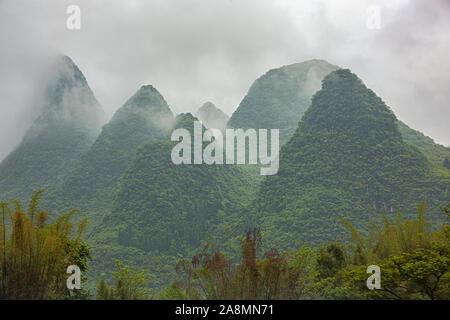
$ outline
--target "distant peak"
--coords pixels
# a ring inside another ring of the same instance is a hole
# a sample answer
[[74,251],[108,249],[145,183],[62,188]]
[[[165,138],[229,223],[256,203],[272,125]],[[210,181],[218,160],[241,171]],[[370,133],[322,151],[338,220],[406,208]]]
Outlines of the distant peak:
[[187,121],[185,120],[193,121],[197,121],[199,120],[195,117],[189,112],[185,113],[183,113],[176,115],[175,122],[178,123],[182,121]]
[[225,128],[227,123],[230,117],[220,109],[216,107],[213,103],[208,101],[203,104],[198,110],[195,115],[199,119],[209,128],[213,128],[221,130]]
[[204,112],[217,111],[222,111],[216,107],[212,102],[208,101],[207,100],[197,111],[196,113],[197,117],[200,113]]
[[139,88],[139,90],[127,101],[126,105],[136,105],[143,106],[145,105],[154,103],[167,105],[167,104],[163,97],[158,90],[151,85],[144,85]]
[[209,101],[207,101],[200,107],[196,113],[197,118],[202,112],[211,112],[211,111],[216,113],[223,114],[223,115],[228,117],[224,112],[213,103]]
[[54,85],[58,81],[62,81],[65,85],[72,86],[88,86],[87,80],[81,71],[78,67],[70,57],[65,55],[57,55],[55,59],[51,62],[52,66],[51,68],[52,72],[51,75],[53,83],[51,81],[49,85]]
[[164,126],[171,127],[173,119],[173,114],[163,96],[151,85],[143,85],[128,99],[122,107],[117,110],[112,119],[111,122],[119,122],[128,121],[129,117],[133,117],[138,116],[139,118],[148,120],[151,125],[159,126],[163,125]]
[[140,89],[140,90],[149,91],[155,91],[157,92],[156,88],[155,88],[151,85],[142,85]]
[[316,67],[331,68],[338,69],[338,66],[332,64],[325,60],[321,59],[311,59],[305,61],[291,64],[287,65],[285,65],[279,68],[273,69],[271,70],[291,70],[302,69],[306,68],[307,69],[312,67]]
[[348,82],[346,83],[352,82],[356,84],[363,85],[365,89],[366,88],[362,81],[356,74],[352,73],[350,69],[339,69],[335,71],[334,71],[329,74],[323,79],[323,83],[322,88],[327,88],[328,86],[336,84],[337,82],[341,82],[343,81]]
[[71,58],[69,56],[65,55],[61,55],[60,54],[59,59],[62,61],[70,65],[75,65],[75,64]]
[[209,101],[205,102],[202,106],[203,107],[217,107],[214,105],[215,104]]

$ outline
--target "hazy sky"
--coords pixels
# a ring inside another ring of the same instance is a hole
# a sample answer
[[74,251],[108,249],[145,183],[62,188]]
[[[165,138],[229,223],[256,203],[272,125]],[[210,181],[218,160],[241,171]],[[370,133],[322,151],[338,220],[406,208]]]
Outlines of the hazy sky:
[[[210,100],[229,115],[234,111],[254,80],[269,69],[314,58],[324,59],[334,64],[351,69],[393,109],[399,119],[430,136],[437,142],[446,145],[450,144],[449,120],[450,116],[450,1],[398,0],[301,1],[277,0],[89,0],[83,1],[45,0],[0,0],[0,159],[4,157],[20,140],[36,113],[33,97],[42,85],[42,74],[47,57],[57,53],[69,55],[84,73],[97,98],[109,116],[144,84],[153,84],[166,99],[174,112],[195,111],[203,102]],[[81,30],[67,30],[67,5],[76,4],[81,8]],[[373,12],[371,5],[380,7],[380,29],[369,28],[366,23]]]

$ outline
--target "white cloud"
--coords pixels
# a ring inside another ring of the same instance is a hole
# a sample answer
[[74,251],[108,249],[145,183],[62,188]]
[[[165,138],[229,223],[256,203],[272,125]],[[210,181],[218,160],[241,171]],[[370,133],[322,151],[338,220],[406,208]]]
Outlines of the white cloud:
[[[450,47],[450,30],[449,7],[445,1],[378,1],[374,0],[334,1],[205,0],[179,1],[172,0],[126,1],[52,0],[40,1],[2,0],[0,7],[0,158],[6,154],[18,141],[33,117],[32,93],[40,82],[38,75],[43,65],[41,58],[54,51],[71,56],[83,72],[105,111],[110,115],[119,107],[143,84],[152,84],[161,92],[175,112],[194,111],[204,102],[210,100],[229,114],[233,112],[253,81],[268,69],[313,58],[323,58],[334,64],[349,68],[356,73],[389,104],[400,119],[446,145],[450,143],[448,126],[450,94],[450,62],[447,57]],[[80,5],[82,22],[80,31],[66,30],[66,7],[71,4]],[[381,5],[381,30],[371,30],[366,27],[366,10],[369,5]]]

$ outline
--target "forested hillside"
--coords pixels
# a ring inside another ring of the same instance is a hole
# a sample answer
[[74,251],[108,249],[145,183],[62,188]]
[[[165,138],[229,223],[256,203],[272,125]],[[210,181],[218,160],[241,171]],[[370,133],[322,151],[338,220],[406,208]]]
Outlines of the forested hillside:
[[104,126],[100,134],[90,148],[83,156],[59,189],[54,193],[47,197],[52,207],[63,211],[69,208],[78,208],[83,216],[87,215],[90,220],[91,226],[100,221],[100,217],[111,208],[111,204],[117,189],[119,179],[135,156],[138,146],[149,139],[156,139],[164,137],[168,132],[173,120],[172,112],[163,97],[153,86],[147,85],[140,88],[115,114],[109,123]]
[[49,71],[50,77],[42,99],[37,101],[34,110],[39,110],[39,114],[26,133],[21,142],[0,164],[0,199],[16,198],[25,201],[36,191],[41,189],[54,190],[57,186],[87,150],[95,139],[99,131],[104,118],[104,113],[91,90],[84,76],[70,58],[61,56],[57,58]]
[[[209,239],[206,232],[225,241],[227,236],[223,233],[228,232],[230,237],[240,235],[249,227],[247,207],[250,203],[252,190],[249,183],[249,178],[237,166],[221,165],[173,164],[171,160],[171,150],[177,143],[170,140],[170,135],[164,140],[149,140],[139,147],[136,156],[121,179],[118,193],[113,203],[111,212],[107,214],[101,224],[92,231],[92,239],[103,253],[100,262],[103,270],[112,268],[114,259],[119,257],[128,263],[138,262],[126,252],[139,252],[141,257],[151,253],[151,259],[168,259],[173,262],[177,257],[189,255]],[[177,116],[173,129],[183,128],[193,132],[194,117],[190,114],[182,114]],[[155,264],[149,266],[154,272]]]
[[[280,166],[277,175],[260,176],[258,165],[174,164],[170,154],[179,141],[171,141],[171,133],[178,128],[187,129],[193,138],[195,117],[186,112],[175,117],[163,96],[151,85],[142,86],[101,129],[103,113],[81,72],[68,57],[59,59],[56,75],[48,87],[40,114],[19,145],[0,165],[0,246],[4,251],[0,271],[13,272],[18,255],[32,261],[39,256],[57,261],[59,269],[51,272],[40,261],[37,268],[19,266],[41,274],[44,280],[58,281],[66,275],[61,267],[75,259],[83,265],[83,287],[93,290],[100,278],[96,295],[101,299],[189,298],[194,299],[295,299],[326,298],[335,299],[392,298],[392,292],[400,298],[448,298],[449,256],[447,217],[439,207],[450,202],[450,170],[449,150],[399,121],[389,107],[350,70],[341,69],[322,60],[312,60],[271,70],[256,80],[227,124],[228,128],[280,129]],[[67,294],[58,282],[43,291],[26,291],[22,296],[12,289],[28,281],[24,274],[22,281],[0,282],[0,297],[90,298],[88,291],[80,291],[76,297]],[[367,293],[363,285],[365,265],[376,262],[397,276],[386,279],[391,292]],[[203,132],[209,127],[224,129],[228,117],[211,103],[205,103],[197,113],[203,124]],[[398,276],[399,269],[422,263],[435,289],[430,291],[420,278]],[[32,193],[43,188],[31,199],[27,212],[17,201],[1,202],[12,197],[27,200]],[[432,279],[435,265],[444,281],[437,283]],[[71,216],[81,230],[73,238]],[[61,242],[46,247],[41,240]],[[369,226],[369,222],[382,223],[382,227]],[[406,291],[401,288],[406,281],[410,286]]]
[[[445,159],[450,159],[450,148],[437,144],[429,137],[418,131],[411,128],[399,120],[398,125],[399,129],[405,142],[416,147],[425,154],[428,159],[438,167],[443,167]],[[450,170],[450,167],[446,168]]]
[[256,206],[255,224],[261,228],[268,243],[279,248],[294,248],[304,242],[316,244],[335,239],[343,235],[343,227],[338,219],[344,218],[350,220],[360,231],[367,227],[367,221],[379,219],[379,214],[383,213],[390,217],[399,209],[405,212],[414,212],[410,205],[425,199],[429,205],[432,220],[439,221],[438,206],[449,199],[449,177],[436,176],[431,169],[431,164],[422,152],[404,142],[399,132],[396,117],[380,98],[348,70],[337,70],[324,78],[321,90],[314,95],[311,106],[305,113],[294,135],[282,148],[280,154],[280,168],[277,175],[266,177],[262,182]]
[[[296,129],[303,114],[310,105],[313,94],[320,89],[322,78],[339,67],[322,60],[311,60],[270,70],[254,82],[249,91],[229,120],[228,126],[232,128],[280,128],[280,145],[288,141]],[[450,158],[450,148],[433,143],[434,141],[420,132],[412,129],[402,122],[398,121],[399,130],[405,142],[418,148],[434,163],[441,168],[446,158]]]
[[294,132],[304,112],[309,106],[311,102],[311,98],[316,91],[320,89],[321,82],[324,77],[331,72],[339,68],[323,60],[310,60],[304,62],[285,66],[275,69],[270,70],[254,82],[236,110],[232,115],[228,123],[228,127],[233,128],[249,128],[280,129],[280,145],[287,141]]

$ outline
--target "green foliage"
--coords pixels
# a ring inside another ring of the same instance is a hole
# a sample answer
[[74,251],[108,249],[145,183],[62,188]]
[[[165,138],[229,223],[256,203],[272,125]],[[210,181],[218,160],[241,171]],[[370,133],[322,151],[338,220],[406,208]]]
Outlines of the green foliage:
[[98,284],[97,291],[97,300],[144,300],[150,298],[150,292],[148,288],[148,283],[150,279],[150,275],[147,270],[140,271],[135,268],[131,268],[122,264],[118,259],[115,264],[117,270],[111,273],[115,280],[115,285],[111,287],[108,287],[105,280],[101,279]]
[[188,296],[183,289],[176,284],[176,282],[173,282],[163,290],[157,294],[159,295],[157,296],[158,300],[188,300]]
[[320,81],[328,74],[338,68],[322,60],[311,60],[305,62],[286,66],[276,69],[270,70],[253,83],[247,94],[231,117],[228,123],[228,127],[249,129],[247,128],[280,129],[280,145],[287,141],[293,134],[304,112],[310,105],[312,96],[320,87]]
[[[359,291],[366,297],[372,299],[450,299],[450,235],[448,225],[443,225],[440,231],[429,230],[425,217],[425,203],[420,203],[416,219],[403,221],[400,214],[395,225],[390,224],[386,219],[381,229],[374,225],[371,234],[366,237],[359,236],[355,237],[356,245],[354,249],[353,262],[345,272],[346,283],[355,291]],[[369,264],[376,264],[380,266],[381,272],[381,289],[370,291],[365,287],[367,276],[366,269]]]
[[231,259],[227,259],[213,243],[208,243],[202,252],[194,257],[191,262],[184,260],[180,261],[176,267],[179,279],[170,286],[164,292],[176,292],[180,295],[185,295],[190,299],[206,299],[210,300],[237,299],[262,299],[266,300],[277,299],[296,299],[308,297],[311,287],[311,282],[314,277],[314,254],[308,247],[302,247],[293,256],[287,253],[281,254],[275,249],[267,251],[262,258],[258,258],[257,252],[261,242],[261,235],[257,229],[246,232],[246,236],[241,243],[240,263],[233,263]]
[[[449,226],[433,231],[445,218],[437,206],[449,200],[449,149],[436,144],[429,138],[399,122],[387,106],[352,73],[318,60],[272,69],[255,81],[228,124],[229,128],[281,128],[280,170],[277,175],[261,180],[256,167],[229,165],[175,165],[169,160],[174,143],[170,139],[170,129],[185,128],[192,130],[194,118],[189,114],[179,115],[173,125],[173,115],[163,97],[151,86],[144,86],[120,108],[95,141],[99,107],[81,72],[71,62],[47,93],[47,105],[18,148],[0,164],[0,195],[23,199],[42,186],[51,190],[42,207],[62,212],[74,207],[81,209],[79,230],[87,228],[81,217],[90,218],[89,246],[81,240],[81,232],[72,238],[69,220],[73,212],[55,218],[55,223],[47,224],[47,214],[39,209],[40,192],[33,197],[25,214],[18,200],[0,204],[2,265],[1,296],[17,298],[89,298],[89,291],[67,292],[62,269],[70,262],[86,271],[91,247],[95,258],[83,280],[89,289],[97,287],[97,299],[150,299],[150,290],[165,288],[156,295],[161,299],[358,299],[366,298],[449,299]],[[366,266],[373,263],[382,266],[383,290],[368,291],[366,285]],[[209,127],[211,119],[225,123],[225,116],[216,108],[206,103],[198,113]],[[416,220],[403,220],[400,210],[410,219],[413,205],[419,199],[429,202],[430,225],[426,222],[425,205],[421,203]],[[262,234],[255,231],[236,241],[250,227],[262,228]],[[345,245],[353,236],[354,246]],[[322,89],[314,95],[324,77]],[[73,103],[66,109],[67,98]],[[193,255],[193,261],[182,260]],[[368,220],[376,221],[367,228]],[[344,241],[328,243],[336,238]],[[449,206],[442,209],[448,214]]]
[[[151,280],[150,285],[153,289],[168,285],[175,275],[172,262],[191,255],[207,241],[209,234],[214,235],[219,242],[226,244],[227,239],[240,235],[249,224],[246,208],[250,203],[250,193],[254,191],[249,187],[248,176],[236,166],[208,165],[174,165],[170,160],[170,153],[175,143],[168,138],[161,141],[152,140],[145,143],[139,148],[134,159],[123,176],[117,196],[113,202],[111,214],[107,215],[98,227],[93,228],[91,240],[95,255],[100,257],[92,263],[92,274],[106,272],[113,267],[112,262],[117,258],[130,265],[146,266],[153,274],[158,274],[157,278]],[[194,117],[188,113],[177,117],[174,128],[182,128],[193,129]]]
[[[89,297],[89,292],[85,290],[79,290],[69,291],[66,286],[67,275],[66,270],[69,265],[77,265],[83,273],[88,270],[87,262],[91,257],[89,247],[80,239],[86,223],[81,223],[73,235],[73,226],[70,220],[75,211],[71,211],[61,216],[53,223],[47,223],[47,212],[39,210],[39,200],[43,191],[38,191],[32,197],[26,213],[22,210],[20,202],[12,201],[16,209],[11,210],[9,202],[0,202],[0,299],[84,299]],[[82,277],[83,282],[87,279]]]
[[36,190],[45,189],[49,192],[56,189],[58,185],[62,181],[93,142],[99,129],[101,118],[103,112],[79,69],[73,63],[68,57],[61,57],[55,65],[54,73],[42,99],[42,104],[39,108],[40,113],[26,133],[19,146],[0,163],[0,199],[15,198],[25,202]]
[[388,107],[349,70],[338,70],[325,77],[321,90],[314,95],[311,106],[305,113],[294,135],[280,150],[280,168],[277,175],[265,177],[261,184],[260,192],[255,203],[257,224],[262,230],[267,242],[279,248],[294,249],[299,243],[306,242],[316,245],[337,238],[348,240],[345,230],[338,221],[342,217],[353,223],[358,230],[364,230],[367,220],[379,221],[379,214],[383,213],[392,219],[397,210],[411,213],[412,205],[418,199],[425,200],[430,204],[432,221],[436,224],[443,221],[437,205],[448,198],[449,177],[438,176],[430,169],[431,165],[420,151],[403,142],[397,127],[397,120]]
[[110,122],[103,127],[102,131],[92,146],[84,155],[58,190],[49,197],[49,202],[59,210],[64,210],[68,207],[76,207],[80,209],[83,216],[89,217],[92,228],[102,220],[104,214],[109,212],[114,197],[118,189],[118,183],[120,178],[134,158],[137,148],[144,142],[150,139],[157,139],[165,136],[172,121],[172,114],[165,100],[156,89],[151,86],[144,86],[123,105],[115,114]]
[[[371,233],[366,236],[361,235],[351,224],[345,223],[354,240],[352,246],[345,246],[338,242],[333,242],[313,250],[305,245],[295,252],[280,254],[273,248],[261,257],[258,253],[262,239],[258,230],[249,231],[242,241],[240,259],[227,259],[214,242],[210,242],[201,253],[195,256],[190,262],[182,260],[177,265],[178,280],[174,282],[162,292],[161,297],[168,299],[178,298],[199,299],[449,299],[450,279],[450,230],[448,225],[443,225],[439,231],[428,229],[429,224],[426,220],[426,206],[422,202],[418,208],[417,218],[410,220],[404,220],[399,213],[395,226],[386,219],[380,229],[373,223]],[[381,290],[368,290],[366,283],[369,276],[366,272],[367,267],[373,264],[379,265],[381,270]]]
[[[136,247],[146,251],[157,251],[174,254],[185,254],[191,249],[197,248],[206,237],[205,232],[213,232],[221,222],[222,217],[220,212],[226,208],[230,202],[234,202],[239,199],[238,192],[246,193],[244,188],[248,185],[237,167],[217,165],[175,165],[170,161],[172,148],[176,143],[169,140],[164,141],[150,141],[140,147],[134,160],[124,175],[118,195],[113,204],[112,214],[106,216],[96,238],[100,237],[103,232],[116,232],[115,242],[124,246]],[[177,125],[186,128],[192,128],[194,118],[190,114],[177,117]]]
[[439,167],[443,166],[448,169],[450,169],[449,156],[450,158],[450,148],[437,144],[431,138],[426,136],[422,133],[413,129],[412,129],[402,122],[398,120],[398,127],[401,134],[405,142],[411,145],[416,147],[434,164]]

